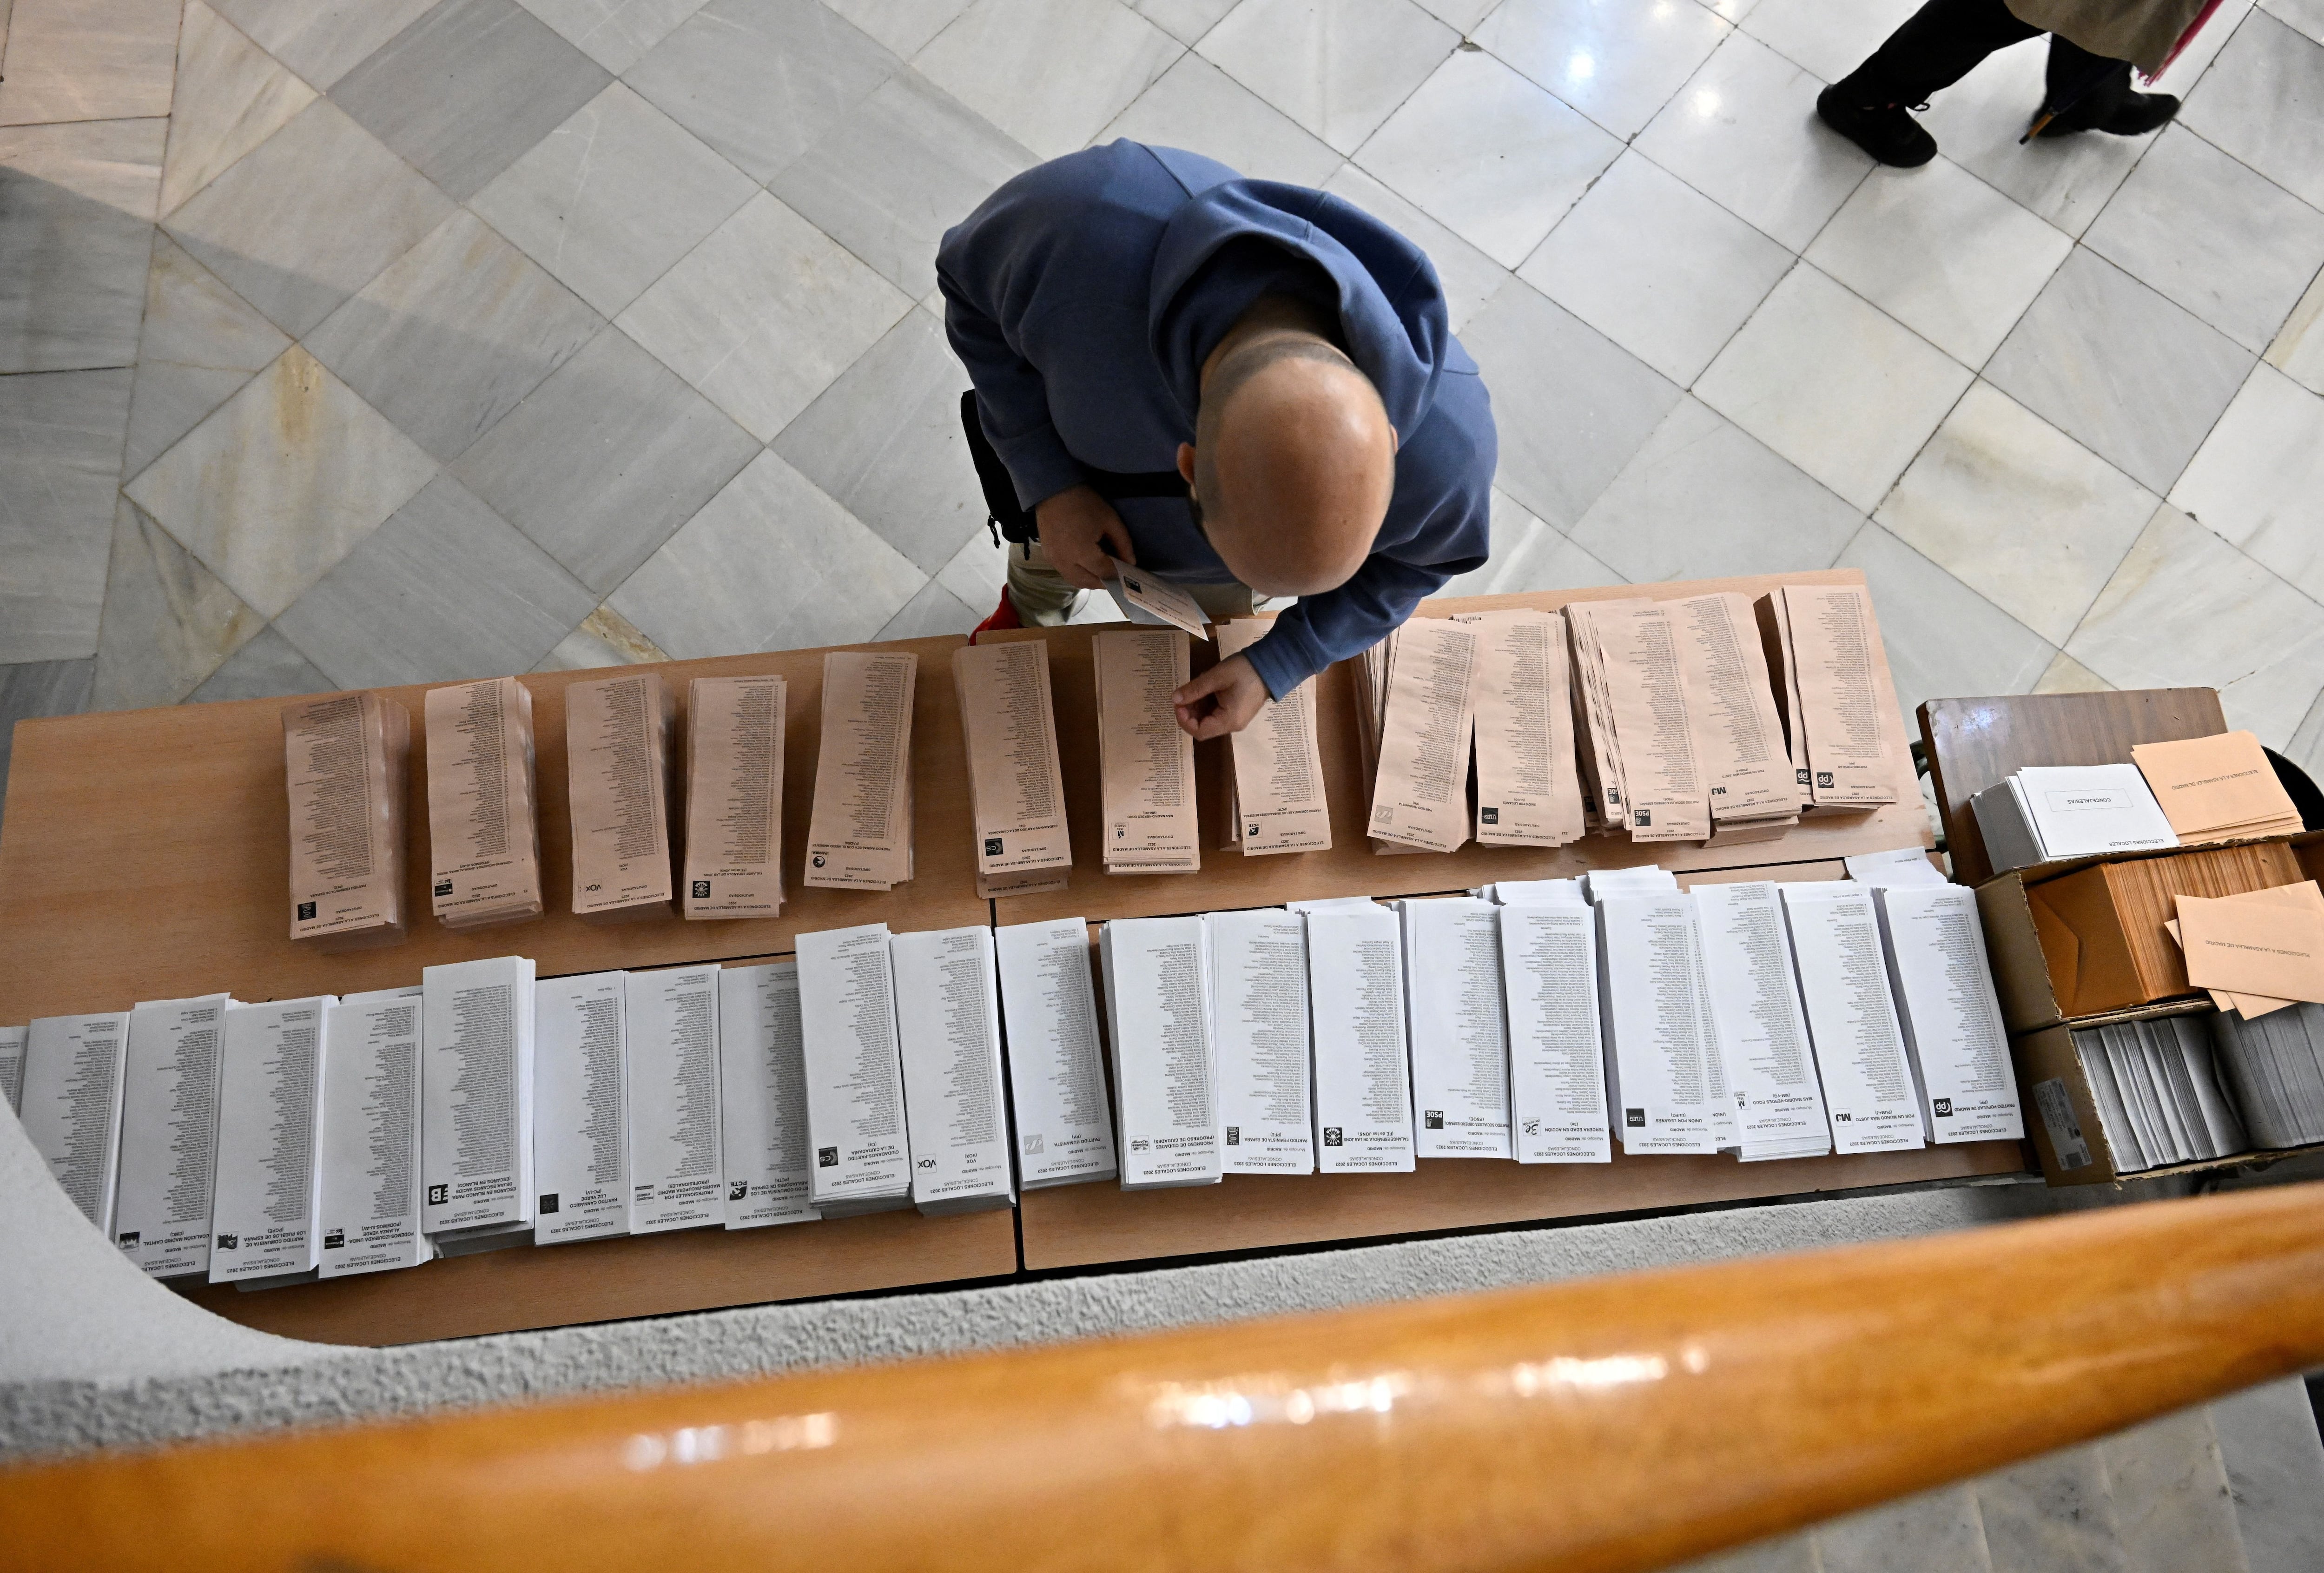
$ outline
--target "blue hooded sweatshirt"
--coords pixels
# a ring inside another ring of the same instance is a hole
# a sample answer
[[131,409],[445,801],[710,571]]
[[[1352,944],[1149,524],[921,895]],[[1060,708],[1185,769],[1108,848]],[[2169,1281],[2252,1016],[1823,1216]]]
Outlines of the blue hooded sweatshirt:
[[[1497,441],[1488,396],[1476,365],[1451,333],[1435,270],[1417,246],[1350,203],[1315,190],[1248,179],[1199,154],[1120,141],[1046,162],[1012,179],[945,236],[936,260],[950,340],[974,384],[982,424],[1027,509],[1084,481],[1084,468],[1133,473],[1173,470],[1179,444],[1194,441],[1201,365],[1237,319],[1263,292],[1295,292],[1338,313],[1344,347],[1379,391],[1399,440],[1393,495],[1370,558],[1346,584],[1291,606],[1248,656],[1277,698],[1332,663],[1370,647],[1409,616],[1418,600],[1486,560]],[[1217,584],[1233,579],[1180,498],[1128,497],[1116,502],[1140,567],[1182,583]]]

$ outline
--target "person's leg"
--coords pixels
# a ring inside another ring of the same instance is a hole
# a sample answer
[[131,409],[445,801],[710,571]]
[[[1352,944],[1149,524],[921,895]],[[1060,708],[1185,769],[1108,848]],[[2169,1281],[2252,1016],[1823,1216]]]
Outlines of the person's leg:
[[1040,544],[1037,541],[1028,547],[1008,545],[1007,595],[1022,626],[1057,626],[1068,621],[1079,605],[1083,592],[1068,583],[1049,563]]
[[1926,162],[1936,152],[1935,143],[1906,111],[1957,80],[1994,51],[2039,35],[2040,30],[2017,19],[2001,0],[1930,0],[1848,77],[1825,90],[1817,102],[1820,117],[1882,163],[1911,168]]
[[2096,129],[2120,135],[2138,135],[2152,132],[2176,116],[2181,101],[2172,95],[2135,93],[2130,85],[2131,63],[2091,53],[2060,35],[2052,35],[2046,76],[2045,106],[2061,106],[2061,112],[2042,132],[2045,138]]

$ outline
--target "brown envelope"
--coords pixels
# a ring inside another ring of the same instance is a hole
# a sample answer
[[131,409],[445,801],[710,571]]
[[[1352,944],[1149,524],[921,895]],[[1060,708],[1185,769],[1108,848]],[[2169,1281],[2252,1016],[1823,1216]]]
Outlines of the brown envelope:
[[2253,732],[2238,731],[2197,738],[2133,745],[2132,754],[2172,828],[2182,841],[2301,828],[2298,813]]
[[782,875],[782,810],[788,685],[781,675],[692,680],[688,690],[687,824],[680,900],[687,920],[717,920],[775,916],[786,899]]
[[910,652],[835,651],[825,655],[816,772],[807,840],[806,885],[885,891],[912,876],[912,825],[911,729],[918,657]]
[[2273,998],[2324,1003],[2324,904],[2301,898],[2297,904],[2247,895],[2208,899],[2181,895],[2178,900],[2180,930],[2190,980],[2199,987]]

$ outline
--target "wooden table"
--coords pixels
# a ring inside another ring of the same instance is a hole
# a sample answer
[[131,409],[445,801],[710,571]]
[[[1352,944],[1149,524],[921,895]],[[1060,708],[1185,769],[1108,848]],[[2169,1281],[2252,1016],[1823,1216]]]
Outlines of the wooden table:
[[2133,745],[2218,735],[2227,730],[2216,689],[2196,688],[2013,696],[1927,700],[1917,713],[1956,880],[1972,886],[1983,884],[1994,871],[1969,800],[2026,765],[2082,765],[2131,763]]

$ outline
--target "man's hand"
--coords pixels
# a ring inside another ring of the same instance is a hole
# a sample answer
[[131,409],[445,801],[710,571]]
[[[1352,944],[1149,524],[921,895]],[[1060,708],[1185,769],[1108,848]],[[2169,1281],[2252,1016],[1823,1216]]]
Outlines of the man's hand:
[[1070,488],[1038,504],[1035,511],[1038,534],[1048,562],[1071,585],[1082,589],[1098,589],[1111,575],[1109,557],[1134,565],[1136,560],[1126,527],[1111,506],[1092,488],[1085,486]]
[[1173,697],[1177,719],[1182,728],[1198,741],[1226,736],[1245,727],[1271,698],[1263,680],[1245,655],[1238,654],[1222,661],[1176,690]]

